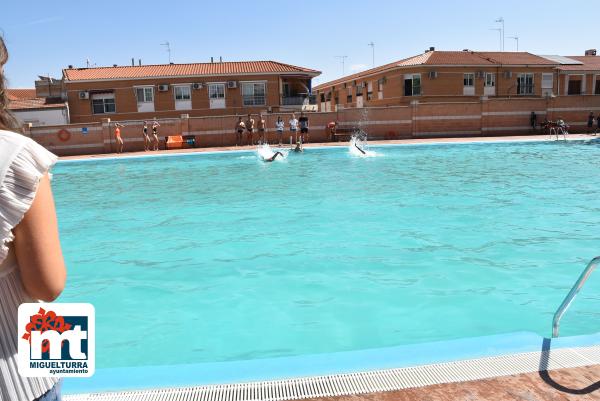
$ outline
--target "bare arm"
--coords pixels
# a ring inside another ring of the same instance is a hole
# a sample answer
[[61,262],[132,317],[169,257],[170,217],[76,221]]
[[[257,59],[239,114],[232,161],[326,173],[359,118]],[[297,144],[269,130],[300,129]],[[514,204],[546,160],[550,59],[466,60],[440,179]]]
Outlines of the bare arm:
[[14,247],[23,284],[27,293],[33,298],[49,302],[57,298],[64,289],[66,278],[66,271],[60,244],[55,206],[47,173],[41,180],[34,201],[22,220],[13,230],[15,236]]

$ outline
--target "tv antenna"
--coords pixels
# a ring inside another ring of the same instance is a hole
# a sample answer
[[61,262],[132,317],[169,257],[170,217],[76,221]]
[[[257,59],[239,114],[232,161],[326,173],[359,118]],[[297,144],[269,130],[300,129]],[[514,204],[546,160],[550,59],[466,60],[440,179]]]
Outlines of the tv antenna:
[[166,43],[161,43],[161,46],[166,46],[166,49],[168,53],[168,55],[169,65],[171,62],[171,50],[169,41],[164,42]]

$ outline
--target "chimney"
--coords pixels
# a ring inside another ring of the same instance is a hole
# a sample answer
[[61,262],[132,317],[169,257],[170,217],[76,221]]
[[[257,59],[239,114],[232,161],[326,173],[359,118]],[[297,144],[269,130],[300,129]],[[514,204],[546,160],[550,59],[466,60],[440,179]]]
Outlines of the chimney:
[[135,66],[135,61],[133,57],[131,60],[131,65],[134,66]]
[[215,62],[214,61],[212,56],[211,59],[211,63]]
[[430,46],[429,51],[435,51],[435,47],[431,47]]
[[142,59],[138,59],[138,65],[141,66],[142,65],[141,60]]
[[597,50],[595,49],[587,49],[589,50],[585,50],[585,56],[596,56],[597,54]]
[[222,56],[220,56],[220,58],[219,62],[222,63]]
[[68,65],[69,70],[70,69],[73,69],[73,65]]
[[113,67],[117,67],[117,64],[113,64]]

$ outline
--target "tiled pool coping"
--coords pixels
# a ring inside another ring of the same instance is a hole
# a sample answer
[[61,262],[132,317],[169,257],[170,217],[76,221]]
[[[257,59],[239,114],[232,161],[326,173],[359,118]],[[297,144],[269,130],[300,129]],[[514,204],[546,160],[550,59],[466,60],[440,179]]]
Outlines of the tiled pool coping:
[[[179,150],[163,150],[155,152],[134,152],[119,154],[104,154],[69,156],[64,156],[59,158],[59,163],[107,160],[117,160],[162,157],[168,157],[188,155],[240,153],[254,152],[257,146],[242,146],[239,147],[199,148]],[[465,138],[431,138],[396,140],[383,140],[369,141],[370,147],[400,146],[468,144],[490,143],[533,142],[550,142],[555,140],[549,139],[548,135],[532,135],[528,136],[512,136]],[[306,150],[330,148],[341,148],[347,146],[348,142],[335,142],[331,143],[317,143],[304,145]],[[586,134],[572,134],[567,137],[567,141],[581,141],[592,140],[600,142],[600,137]],[[288,145],[284,145],[283,148],[288,148]]]
[[93,377],[65,379],[63,387],[64,394],[96,393],[115,391],[197,386],[216,384],[268,381],[273,380],[374,371],[427,365],[492,357],[507,356],[526,353],[539,352],[550,343],[550,350],[567,349],[581,347],[600,346],[600,333],[582,336],[565,337],[549,340],[529,331],[506,334],[374,349],[311,355],[239,361],[162,366],[98,369]]

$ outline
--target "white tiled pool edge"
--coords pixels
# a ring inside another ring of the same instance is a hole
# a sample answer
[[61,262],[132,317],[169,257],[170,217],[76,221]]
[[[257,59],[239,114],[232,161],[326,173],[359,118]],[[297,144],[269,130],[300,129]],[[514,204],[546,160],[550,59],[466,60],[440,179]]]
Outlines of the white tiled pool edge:
[[600,364],[600,345],[584,347],[562,348],[545,351],[530,352],[408,367],[361,372],[254,382],[166,388],[69,395],[63,396],[64,401],[114,401],[118,400],[139,401],[178,400],[236,401],[257,400],[270,400],[274,401],[383,392],[447,383],[487,379],[504,376],[550,370],[588,366]]

